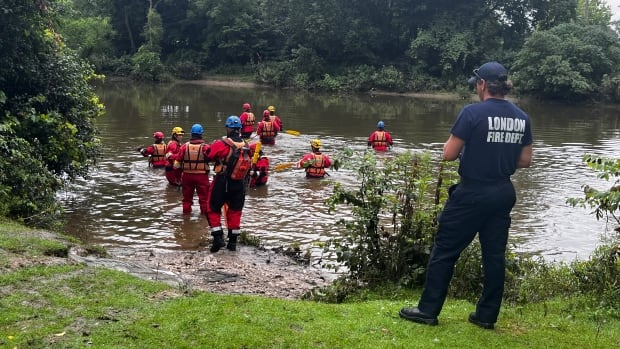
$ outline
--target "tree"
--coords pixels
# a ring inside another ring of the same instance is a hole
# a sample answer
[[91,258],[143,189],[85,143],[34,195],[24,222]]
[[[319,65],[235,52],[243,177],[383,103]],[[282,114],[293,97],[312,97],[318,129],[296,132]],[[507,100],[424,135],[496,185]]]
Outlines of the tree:
[[136,52],[141,43],[139,40],[139,34],[146,21],[146,16],[148,9],[148,4],[147,0],[109,0],[109,8],[108,12],[111,20],[111,24],[117,34],[114,39],[115,46],[119,54],[132,54]]
[[53,27],[56,1],[23,0],[5,0],[0,7],[0,20],[3,24],[0,28],[0,59],[3,63],[0,67],[0,214],[21,220],[32,225],[48,225],[59,211],[55,201],[55,195],[62,183],[86,175],[99,154],[99,146],[93,121],[102,113],[103,106],[99,102],[89,82],[94,76],[92,68],[66,47]]
[[617,76],[620,62],[620,41],[616,33],[607,26],[585,26],[577,24],[563,24],[548,30],[537,31],[527,41],[517,56],[515,63],[512,69],[515,73],[512,78],[519,92],[544,98],[571,101],[576,101],[598,96],[600,92],[599,87],[605,76]]
[[59,26],[58,30],[67,46],[77,51],[80,57],[86,59],[95,65],[98,70],[102,70],[109,60],[114,58],[113,38],[116,34],[110,22],[110,18],[102,13],[105,8],[100,2],[104,0],[90,0],[99,2],[93,4],[89,4],[84,0],[75,0],[71,1],[62,1],[63,9],[59,14]]
[[592,25],[609,25],[611,21],[612,14],[610,6],[605,3],[605,1],[599,0],[578,0],[577,9],[577,19],[581,22],[585,24]]

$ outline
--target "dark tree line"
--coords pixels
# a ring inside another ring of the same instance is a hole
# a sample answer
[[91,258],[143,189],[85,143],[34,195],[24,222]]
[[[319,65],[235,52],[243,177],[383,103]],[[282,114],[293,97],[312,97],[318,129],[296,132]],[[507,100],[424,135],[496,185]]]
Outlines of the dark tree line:
[[[355,91],[373,88],[400,91],[464,88],[462,81],[477,66],[490,59],[501,61],[511,68],[530,46],[525,43],[536,33],[544,33],[560,25],[574,24],[575,37],[585,37],[589,31],[606,32],[605,45],[611,38],[613,48],[618,47],[618,34],[612,30],[610,8],[601,0],[285,0],[66,0],[59,2],[63,31],[67,41],[104,73],[129,74],[139,79],[156,80],[170,79],[172,74],[185,79],[199,78],[204,72],[253,75],[257,81],[279,87]],[[602,95],[602,77],[590,82],[596,88],[576,93],[586,99]],[[608,90],[614,87],[617,68],[606,70]],[[620,58],[614,48],[605,59],[618,64]],[[575,94],[565,96],[560,86],[561,94],[544,94],[544,98],[573,98]],[[580,69],[568,65],[566,75],[572,75]],[[95,40],[86,40],[89,31],[96,31]],[[533,92],[522,87],[522,93],[539,93],[539,89]]]

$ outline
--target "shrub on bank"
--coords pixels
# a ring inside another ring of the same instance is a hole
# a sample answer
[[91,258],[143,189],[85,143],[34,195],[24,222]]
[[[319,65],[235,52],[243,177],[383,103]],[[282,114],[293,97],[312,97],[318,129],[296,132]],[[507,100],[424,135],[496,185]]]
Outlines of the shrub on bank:
[[[331,302],[342,302],[351,297],[359,297],[364,289],[388,288],[395,284],[401,287],[421,287],[424,282],[426,267],[436,230],[436,218],[447,198],[447,188],[457,180],[452,163],[434,161],[430,153],[406,153],[379,160],[372,151],[352,156],[352,151],[346,150],[339,156],[344,159],[362,159],[343,161],[343,165],[356,169],[359,182],[358,188],[347,188],[336,183],[328,204],[332,211],[339,205],[348,205],[352,207],[351,219],[342,219],[336,223],[342,227],[341,237],[331,240],[326,246],[325,251],[335,253],[337,262],[346,269],[341,277],[330,287],[312,292],[306,297]],[[596,250],[588,260],[569,263],[552,263],[538,257],[515,253],[509,246],[506,255],[506,281],[504,297],[507,303],[517,305],[547,301],[559,297],[575,297],[597,313],[603,312],[612,316],[619,316],[614,310],[620,308],[620,253],[619,240],[616,236]],[[456,266],[450,288],[450,296],[476,302],[481,292],[483,275],[480,245],[475,241],[462,254]],[[607,176],[620,176],[620,162],[604,161],[594,158],[586,158],[589,162],[606,171]],[[606,205],[590,200],[590,204],[607,212],[617,210],[620,196],[613,196],[614,202],[606,195],[593,196],[604,201]],[[612,186],[610,196],[618,191]],[[329,264],[325,267],[338,268]]]

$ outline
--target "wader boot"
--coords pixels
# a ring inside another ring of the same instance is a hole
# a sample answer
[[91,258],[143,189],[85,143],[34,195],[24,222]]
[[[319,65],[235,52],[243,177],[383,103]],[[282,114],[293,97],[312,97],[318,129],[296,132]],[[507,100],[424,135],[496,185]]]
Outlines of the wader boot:
[[231,251],[236,251],[237,244],[237,240],[240,233],[240,229],[229,229],[228,232],[228,240],[227,249]]
[[226,246],[226,242],[225,242],[223,237],[223,233],[221,229],[213,231],[212,230],[211,234],[213,237],[213,241],[210,250],[213,253],[218,252],[222,247]]

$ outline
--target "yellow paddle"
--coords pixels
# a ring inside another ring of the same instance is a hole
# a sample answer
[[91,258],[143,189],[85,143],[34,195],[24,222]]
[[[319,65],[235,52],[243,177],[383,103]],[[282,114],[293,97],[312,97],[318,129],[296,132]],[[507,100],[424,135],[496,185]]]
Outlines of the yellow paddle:
[[255,147],[253,156],[252,160],[252,164],[256,164],[259,158],[259,155],[261,148],[262,143],[260,141],[258,142],[257,142]]
[[292,167],[297,163],[293,162],[286,162],[284,163],[280,163],[274,166],[274,171],[279,172],[288,169]]
[[296,136],[300,136],[301,133],[299,131],[293,130],[285,130],[284,132],[291,135]]

